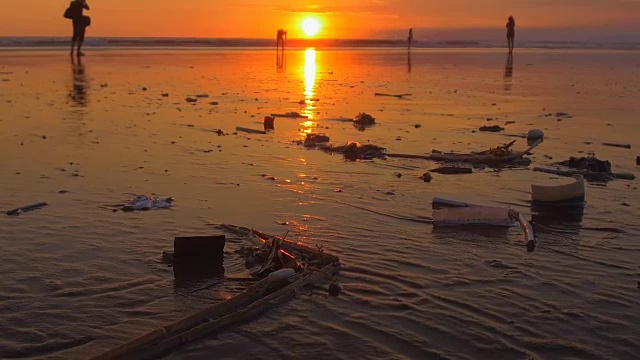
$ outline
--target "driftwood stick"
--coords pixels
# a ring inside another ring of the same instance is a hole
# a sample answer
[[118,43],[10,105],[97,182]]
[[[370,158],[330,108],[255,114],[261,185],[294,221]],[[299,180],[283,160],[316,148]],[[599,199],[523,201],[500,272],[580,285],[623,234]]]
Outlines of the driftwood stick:
[[420,155],[406,154],[402,154],[390,153],[385,155],[388,157],[393,158],[400,158],[415,159],[419,159],[432,160],[431,155]]
[[236,127],[236,131],[239,132],[243,132],[255,134],[267,134],[267,132],[263,130],[254,129],[242,127]]
[[558,169],[539,167],[534,167],[533,170],[534,171],[552,174],[563,176],[570,177],[574,175],[582,175],[586,178],[593,178],[605,176],[609,176],[616,179],[633,180],[635,179],[635,175],[631,173],[613,173],[597,172],[593,172],[586,170],[568,170]]
[[631,149],[631,145],[630,144],[626,144],[610,143],[603,142],[602,145],[606,146],[615,147],[623,148],[627,149]]
[[408,93],[404,94],[395,94],[379,93],[375,93],[375,96],[386,96],[391,97],[402,98],[406,96],[411,96],[413,95]]

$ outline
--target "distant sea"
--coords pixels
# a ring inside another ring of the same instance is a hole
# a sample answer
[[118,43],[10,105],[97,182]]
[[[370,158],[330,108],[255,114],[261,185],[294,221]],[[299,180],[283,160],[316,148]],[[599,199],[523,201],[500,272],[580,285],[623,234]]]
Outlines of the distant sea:
[[[266,48],[275,47],[275,39],[224,38],[128,38],[89,37],[84,45],[104,47],[164,48]],[[406,40],[374,39],[288,39],[287,48],[304,48],[309,47],[332,48],[401,48],[406,46]],[[517,41],[517,46],[521,48],[568,49],[617,49],[626,50],[640,49],[640,42],[596,42],[574,41]],[[68,46],[69,37],[0,37],[0,48],[23,47],[32,47],[39,48]],[[414,40],[412,47],[419,48],[501,48],[505,46],[505,41],[468,40],[454,40],[434,41]]]

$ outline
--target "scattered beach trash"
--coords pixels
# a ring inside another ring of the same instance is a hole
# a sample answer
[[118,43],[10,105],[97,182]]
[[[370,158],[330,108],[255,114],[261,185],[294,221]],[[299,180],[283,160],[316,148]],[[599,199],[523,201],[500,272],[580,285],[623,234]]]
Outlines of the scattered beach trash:
[[510,149],[516,141],[515,140],[509,143],[488,150],[469,154],[446,153],[435,150],[429,155],[396,154],[390,153],[386,154],[387,157],[422,159],[436,161],[454,162],[469,163],[475,165],[484,164],[482,165],[499,166],[529,165],[531,160],[523,157],[532,150],[541,144],[543,140],[538,140],[525,150],[520,152],[513,152]]
[[267,134],[267,132],[263,130],[254,129],[242,127],[236,127],[236,131],[240,132],[244,132],[254,134]]
[[354,117],[353,122],[360,125],[374,125],[375,123],[375,118],[372,116],[368,114],[364,113],[360,113]]
[[310,148],[315,147],[321,144],[325,144],[329,142],[331,138],[327,135],[323,133],[318,133],[320,134],[307,134],[304,141],[303,145],[306,147]]
[[363,131],[375,125],[375,118],[372,116],[368,114],[364,113],[360,113],[354,117],[353,122],[355,128],[361,131]]
[[162,93],[161,96],[164,97],[168,97],[169,95],[169,93]]
[[601,144],[605,146],[616,147],[628,149],[631,149],[631,145],[630,144],[626,144],[610,143],[605,143],[607,142]]
[[432,177],[430,173],[429,172],[425,172],[421,177],[420,175],[420,179],[424,181],[425,182],[430,182],[432,181]]
[[505,130],[506,129],[498,125],[494,125],[492,126],[483,126],[479,128],[479,131],[484,132],[500,132]]
[[[483,151],[469,154],[445,153],[435,150],[429,155],[400,154],[396,153],[388,153],[385,148],[372,144],[363,145],[357,142],[349,142],[343,146],[333,146],[315,143],[316,147],[328,153],[339,153],[344,155],[347,160],[371,160],[375,158],[379,158],[383,159],[387,157],[413,159],[421,159],[435,161],[461,163],[467,163],[477,166],[485,165],[498,167],[511,166],[527,166],[531,163],[530,159],[523,157],[532,150],[541,144],[542,140],[537,141],[523,151],[519,152],[515,152],[509,149],[516,142],[515,140],[510,143]],[[301,145],[305,143],[300,140],[294,140],[294,143]]]
[[210,96],[207,94],[195,94],[197,95],[193,95],[197,98],[207,98]]
[[265,116],[263,121],[264,129],[265,130],[274,130],[274,124],[275,118],[271,116]]
[[226,241],[225,235],[218,235],[216,236],[201,236],[179,237],[174,237],[174,262],[217,262],[222,263],[224,256],[224,249]]
[[531,187],[532,202],[541,204],[554,205],[583,204],[585,199],[585,192],[584,177],[581,175],[573,175],[574,181],[570,183],[566,183],[557,185],[540,185],[532,184]]
[[526,139],[529,140],[536,140],[543,139],[544,137],[544,133],[542,130],[538,129],[531,129],[533,130],[529,130],[526,136]]
[[611,163],[607,161],[600,160],[592,156],[587,157],[572,157],[568,160],[556,164],[565,167],[563,168],[554,168],[536,167],[532,170],[536,171],[563,176],[581,175],[586,179],[592,181],[603,181],[605,182],[614,179],[634,180],[636,175],[629,173],[616,173],[612,172]]
[[422,125],[420,124],[416,124],[413,126],[417,129],[422,127]]
[[178,286],[205,280],[209,280],[224,277],[224,249],[226,241],[225,235],[218,235],[214,236],[201,236],[179,237],[174,237],[174,247],[173,251],[162,251],[162,261],[173,268],[174,277]]
[[123,205],[120,209],[125,212],[138,211],[145,211],[157,209],[162,209],[171,208],[173,200],[171,197],[152,197],[145,195],[138,195],[128,203]]
[[[200,339],[213,336],[228,328],[244,323],[258,314],[271,310],[276,305],[298,294],[304,287],[316,285],[328,281],[335,285],[329,289],[331,293],[339,293],[337,281],[334,275],[338,273],[341,267],[339,258],[328,253],[320,247],[312,248],[278,237],[247,228],[230,225],[219,225],[224,230],[244,238],[246,242],[251,242],[252,246],[243,251],[238,251],[241,255],[246,254],[250,257],[258,253],[260,257],[267,257],[268,264],[280,264],[282,260],[288,265],[263,274],[262,279],[252,284],[243,291],[223,301],[215,303],[176,321],[151,331],[116,347],[99,354],[96,359],[110,359],[157,358],[162,354]],[[270,278],[271,272],[286,269]],[[288,281],[274,282],[274,278],[278,280],[286,279]]]
[[48,203],[44,202],[39,202],[37,203],[36,203],[17,208],[7,211],[6,212],[7,215],[11,216],[15,216],[25,212],[33,211],[34,210],[40,209],[48,205]]
[[504,226],[509,227],[516,225],[509,215],[509,209],[505,208],[481,206],[474,207],[449,207],[433,210],[433,216],[434,226],[443,226],[448,227],[452,226],[473,225]]
[[270,113],[271,117],[276,117],[295,118],[308,118],[308,116],[300,114],[301,113],[295,112],[286,112],[288,113],[280,114],[271,114]]
[[639,166],[640,166],[640,156],[637,156],[636,159],[636,165]]
[[295,269],[290,268],[286,268],[275,271],[271,273],[267,276],[267,282],[269,287],[273,287],[275,285],[289,284],[294,278],[294,276],[296,273]]
[[554,117],[559,118],[563,119],[566,118],[566,119],[571,118],[573,118],[573,115],[570,114],[565,112],[556,112],[555,114],[553,113],[548,113],[543,116],[548,117],[556,116]]
[[[339,296],[340,293],[342,289],[341,288],[337,283],[333,283],[329,285],[328,290],[328,294],[335,297]],[[640,282],[639,284],[639,289],[640,287]]]
[[212,106],[216,106],[219,105],[219,102],[216,102],[215,101],[207,103]]
[[350,142],[346,145],[334,147],[327,147],[321,148],[325,151],[331,153],[338,153],[343,155],[345,159],[353,161],[360,160],[371,160],[375,158],[384,158],[385,156],[386,149],[372,144],[367,144],[363,145],[357,142]]
[[[533,252],[537,244],[537,239],[534,233],[533,228],[525,216],[516,210],[483,206],[464,202],[436,197],[432,201],[434,226],[436,221],[436,212],[447,209],[462,209],[485,208],[485,210],[475,211],[470,211],[446,212],[438,214],[441,225],[447,226],[480,225],[503,226],[511,226],[516,223],[520,225],[528,252]],[[505,209],[507,212],[508,219],[504,216]]]
[[574,175],[581,175],[587,180],[591,181],[595,181],[606,182],[614,179],[633,180],[635,179],[635,175],[631,173],[617,173],[597,172],[593,172],[586,170],[569,170],[556,168],[534,167],[533,170],[534,171],[552,174],[562,176],[570,177]]
[[600,160],[592,156],[587,157],[571,157],[567,160],[558,163],[558,165],[562,165],[574,169],[583,170],[587,170],[593,172],[603,172],[610,173],[612,170],[612,166],[610,162],[605,160]]
[[197,99],[196,98],[188,97],[186,98],[186,102],[193,103],[197,102]]
[[379,93],[375,93],[375,96],[383,96],[390,97],[403,98],[407,96],[411,96],[413,95],[409,93],[401,94],[395,94]]
[[446,167],[441,167],[434,169],[428,170],[431,172],[448,175],[455,174],[471,174],[473,173],[473,169],[469,167],[462,167],[448,166],[444,166]]

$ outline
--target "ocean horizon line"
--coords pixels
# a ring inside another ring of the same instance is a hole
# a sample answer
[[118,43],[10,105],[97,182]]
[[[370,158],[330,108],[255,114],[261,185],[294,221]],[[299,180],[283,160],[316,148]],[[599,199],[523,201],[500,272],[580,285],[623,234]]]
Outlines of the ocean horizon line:
[[[85,45],[89,46],[110,47],[136,47],[199,48],[203,47],[218,48],[270,48],[275,47],[276,43],[275,39],[267,38],[240,38],[220,37],[216,38],[200,37],[93,37],[86,40]],[[318,38],[314,39],[292,38],[287,40],[287,47],[292,49],[309,47],[332,48],[402,48],[407,46],[407,39],[351,38]],[[627,41],[614,42],[610,41],[571,41],[549,40],[524,40],[516,42],[519,48],[564,49],[596,49],[629,50],[640,49],[640,41],[631,42]],[[412,48],[502,48],[506,46],[506,41],[500,40],[451,39],[447,40],[427,40],[413,39]],[[14,36],[10,37],[0,37],[0,48],[43,47],[67,47],[69,42],[69,37],[53,36]]]

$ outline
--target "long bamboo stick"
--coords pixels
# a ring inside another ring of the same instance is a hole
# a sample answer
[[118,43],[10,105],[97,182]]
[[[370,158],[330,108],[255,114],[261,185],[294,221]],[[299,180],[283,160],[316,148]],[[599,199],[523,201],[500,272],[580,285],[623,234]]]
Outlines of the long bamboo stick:
[[596,178],[605,176],[609,176],[616,179],[633,180],[635,179],[635,175],[631,173],[613,173],[597,172],[593,172],[586,170],[568,170],[558,169],[539,167],[534,167],[533,170],[534,171],[552,174],[569,177],[575,175],[582,175],[586,178]]
[[531,145],[530,147],[523,151],[504,156],[497,156],[486,154],[454,154],[448,153],[424,155],[402,154],[393,154],[395,153],[386,154],[387,157],[398,158],[421,159],[437,161],[449,161],[464,162],[479,163],[496,164],[509,162],[522,157],[527,154],[542,143],[542,138]]

